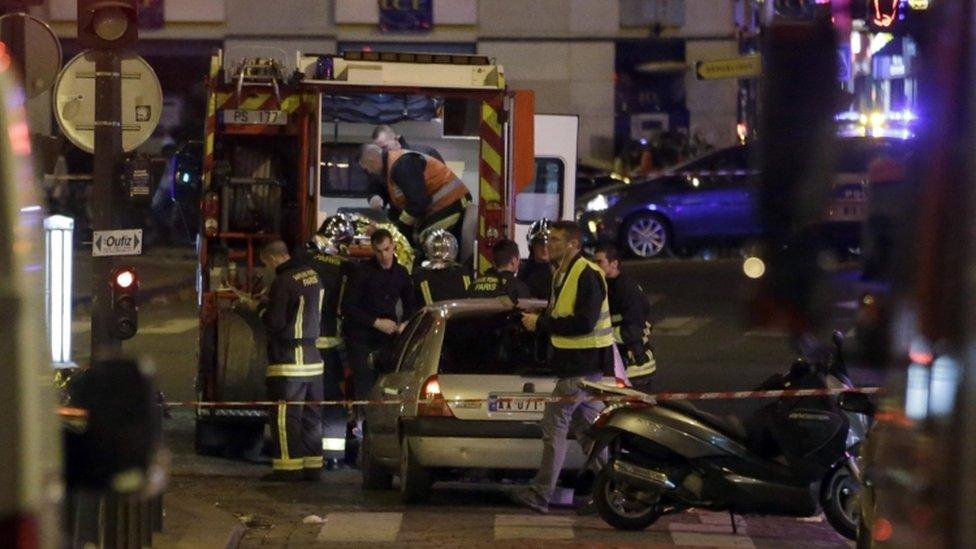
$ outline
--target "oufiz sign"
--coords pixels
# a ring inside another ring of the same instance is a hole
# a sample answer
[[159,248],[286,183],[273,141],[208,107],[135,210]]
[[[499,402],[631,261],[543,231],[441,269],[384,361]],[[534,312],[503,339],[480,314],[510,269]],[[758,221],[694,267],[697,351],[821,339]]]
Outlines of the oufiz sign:
[[378,0],[379,10],[379,31],[384,32],[430,32],[433,27],[433,0]]
[[92,246],[92,255],[96,257],[109,256],[141,255],[142,251],[142,229],[123,229],[120,230],[94,231]]

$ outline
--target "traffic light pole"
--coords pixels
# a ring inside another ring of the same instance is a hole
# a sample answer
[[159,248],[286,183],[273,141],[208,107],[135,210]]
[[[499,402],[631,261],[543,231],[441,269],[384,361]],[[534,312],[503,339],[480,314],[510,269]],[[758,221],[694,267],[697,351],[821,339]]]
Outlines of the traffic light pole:
[[[121,61],[115,49],[99,49],[90,51],[95,57],[95,115],[93,181],[91,197],[93,231],[116,229],[119,181],[123,150],[122,146],[121,107]],[[112,299],[110,282],[115,264],[115,257],[93,257],[91,284],[92,305],[91,356],[92,362],[113,357],[121,352],[121,342],[111,334],[112,312]]]

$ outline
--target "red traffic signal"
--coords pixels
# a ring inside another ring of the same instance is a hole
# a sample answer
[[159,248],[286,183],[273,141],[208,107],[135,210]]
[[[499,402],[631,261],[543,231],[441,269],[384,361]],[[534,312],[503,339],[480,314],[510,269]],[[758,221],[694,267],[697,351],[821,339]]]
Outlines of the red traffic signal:
[[138,0],[79,0],[77,21],[78,27],[78,41],[82,47],[94,49],[105,49],[128,48],[133,47],[138,38]]
[[113,271],[110,283],[112,290],[111,307],[111,322],[110,329],[113,337],[123,340],[129,339],[135,335],[138,329],[138,309],[136,301],[136,292],[139,286],[137,272],[132,267],[119,267]]

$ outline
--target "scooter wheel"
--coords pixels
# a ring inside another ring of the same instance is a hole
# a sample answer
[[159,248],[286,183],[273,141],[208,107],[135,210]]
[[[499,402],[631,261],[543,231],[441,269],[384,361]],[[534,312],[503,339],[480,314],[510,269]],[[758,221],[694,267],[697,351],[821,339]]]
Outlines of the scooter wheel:
[[655,522],[661,515],[661,507],[657,502],[651,503],[634,499],[627,494],[631,490],[629,486],[613,478],[609,467],[603,469],[597,478],[593,488],[593,496],[594,504],[601,518],[610,525],[617,529],[624,530],[643,530]]
[[856,540],[860,515],[860,500],[862,488],[848,468],[843,465],[834,469],[824,481],[821,491],[821,503],[826,520],[836,531],[849,540]]

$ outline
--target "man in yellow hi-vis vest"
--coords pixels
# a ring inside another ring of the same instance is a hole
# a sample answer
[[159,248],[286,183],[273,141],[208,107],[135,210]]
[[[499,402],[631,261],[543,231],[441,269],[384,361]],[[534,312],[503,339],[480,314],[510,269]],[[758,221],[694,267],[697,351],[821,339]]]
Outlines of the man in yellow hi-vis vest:
[[[606,282],[599,268],[580,254],[582,234],[579,226],[569,220],[552,223],[549,239],[550,257],[557,265],[548,307],[544,315],[524,314],[521,320],[526,329],[548,335],[551,344],[549,360],[559,378],[551,396],[560,399],[546,405],[541,425],[543,436],[543,453],[539,470],[529,488],[514,492],[512,496],[515,502],[541,513],[546,513],[565,458],[568,431],[572,427],[577,440],[586,450],[589,446],[588,428],[602,409],[602,403],[590,400],[590,395],[578,386],[581,380],[597,381],[613,368],[613,339]],[[594,464],[597,472],[605,463],[604,458]]]

